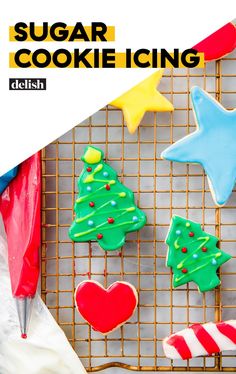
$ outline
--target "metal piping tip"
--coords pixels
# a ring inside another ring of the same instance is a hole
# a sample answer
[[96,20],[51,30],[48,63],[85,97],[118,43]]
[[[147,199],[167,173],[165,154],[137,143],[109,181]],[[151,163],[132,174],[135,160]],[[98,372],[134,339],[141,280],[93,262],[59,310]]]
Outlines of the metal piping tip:
[[27,337],[28,328],[32,310],[34,298],[30,297],[26,297],[24,298],[15,298],[16,307],[19,321],[21,333],[21,337],[24,339],[28,338]]

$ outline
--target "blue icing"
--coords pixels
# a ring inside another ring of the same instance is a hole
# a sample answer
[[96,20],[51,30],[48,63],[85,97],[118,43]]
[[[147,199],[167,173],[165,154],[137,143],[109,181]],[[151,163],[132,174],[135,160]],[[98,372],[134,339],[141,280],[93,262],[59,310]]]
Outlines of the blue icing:
[[180,140],[165,150],[161,155],[162,158],[172,161],[191,163],[198,163],[205,169],[214,200],[217,205],[221,206],[225,204],[229,198],[235,185],[236,177],[236,110],[230,111],[225,109],[212,97],[206,92],[198,87],[193,87],[191,91],[191,98],[196,119],[197,127],[196,131]]
[[13,178],[16,176],[18,169],[18,167],[15,167],[9,171],[2,176],[0,178],[0,194],[4,191]]

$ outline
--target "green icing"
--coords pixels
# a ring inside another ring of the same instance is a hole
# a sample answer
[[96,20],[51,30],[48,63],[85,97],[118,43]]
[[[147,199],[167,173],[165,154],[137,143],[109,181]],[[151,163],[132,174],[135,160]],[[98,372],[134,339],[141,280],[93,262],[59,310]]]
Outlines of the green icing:
[[173,215],[169,231],[166,239],[166,243],[169,247],[167,257],[167,266],[172,268],[173,274],[173,287],[175,288],[191,281],[195,282],[198,285],[199,291],[204,292],[213,289],[221,283],[216,271],[220,266],[232,257],[218,248],[217,247],[218,238],[212,235],[206,233],[201,229],[201,225],[192,221],[183,218],[175,215]]
[[[75,218],[69,230],[69,235],[72,240],[78,242],[83,242],[92,240],[96,240],[104,250],[115,250],[121,247],[125,242],[125,237],[126,233],[141,229],[146,224],[146,215],[135,205],[133,192],[125,186],[119,182],[116,171],[103,161],[104,153],[97,147],[87,146],[81,159],[84,163],[84,168],[79,178],[78,183],[79,194],[74,206]],[[108,219],[115,221],[109,224]]]

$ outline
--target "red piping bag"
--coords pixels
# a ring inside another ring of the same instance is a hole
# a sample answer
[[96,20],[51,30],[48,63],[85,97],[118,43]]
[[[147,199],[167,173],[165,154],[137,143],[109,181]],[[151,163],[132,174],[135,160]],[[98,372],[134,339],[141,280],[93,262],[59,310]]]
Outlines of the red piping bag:
[[19,167],[18,173],[0,197],[0,211],[2,215],[6,232],[8,245],[8,258],[12,292],[15,299],[23,339],[27,337],[27,331],[33,303],[33,299],[36,293],[40,269],[39,250],[41,239],[41,171],[40,151],[22,163]]

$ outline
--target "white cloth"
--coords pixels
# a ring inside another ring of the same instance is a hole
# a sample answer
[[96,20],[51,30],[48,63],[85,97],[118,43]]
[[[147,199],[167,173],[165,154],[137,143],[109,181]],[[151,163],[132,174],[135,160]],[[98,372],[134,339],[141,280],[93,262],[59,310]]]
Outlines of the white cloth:
[[36,295],[32,315],[28,337],[27,339],[22,339],[20,335],[19,325],[14,300],[12,297],[7,262],[7,246],[5,241],[0,234],[0,374],[84,374],[86,372],[78,357],[70,345],[64,333],[57,324],[47,308],[38,295]]

